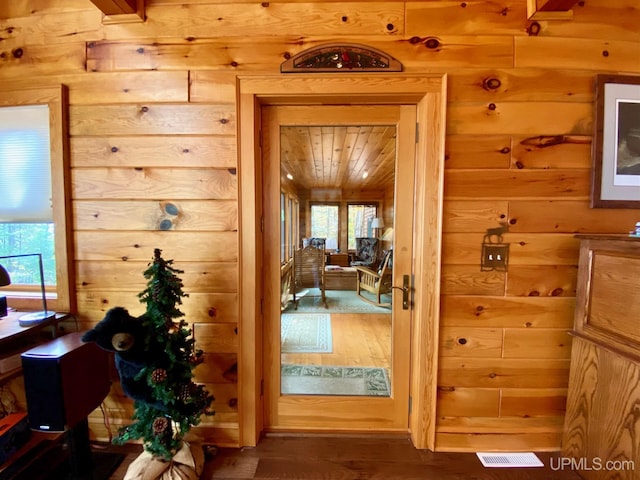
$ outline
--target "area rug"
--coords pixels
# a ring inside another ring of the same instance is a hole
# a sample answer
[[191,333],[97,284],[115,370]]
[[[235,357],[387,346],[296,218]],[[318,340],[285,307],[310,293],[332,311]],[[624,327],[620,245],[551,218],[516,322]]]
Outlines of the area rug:
[[[288,304],[284,311],[287,312],[299,312],[310,313],[314,312],[345,313],[391,313],[391,307],[379,307],[363,300],[357,295],[356,291],[338,290],[328,290],[325,292],[327,307],[322,302],[319,289],[313,288],[309,288],[304,291],[302,296],[299,297],[297,311],[292,301]],[[383,296],[383,302],[389,302],[390,296]],[[371,300],[376,298],[372,295]]]
[[332,338],[331,321],[329,313],[285,313],[281,315],[281,353],[331,353],[333,345]]
[[329,395],[380,396],[390,396],[390,385],[387,370],[383,368],[338,366],[326,366],[283,364],[281,368],[281,394]]

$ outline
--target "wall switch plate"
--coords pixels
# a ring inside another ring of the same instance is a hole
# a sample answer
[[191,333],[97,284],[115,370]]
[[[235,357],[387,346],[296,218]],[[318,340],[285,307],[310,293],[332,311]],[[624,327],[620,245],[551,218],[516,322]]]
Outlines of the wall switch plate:
[[483,243],[482,246],[481,271],[490,271],[494,270],[505,271],[507,270],[509,250],[509,244],[501,244]]

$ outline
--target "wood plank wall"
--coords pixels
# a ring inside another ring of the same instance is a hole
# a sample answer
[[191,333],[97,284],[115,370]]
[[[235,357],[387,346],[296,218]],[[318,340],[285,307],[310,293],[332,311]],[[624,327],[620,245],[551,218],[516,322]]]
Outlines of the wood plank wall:
[[[331,2],[280,1],[148,0],[145,23],[102,25],[102,15],[89,0],[14,0],[0,5],[0,77],[2,88],[63,83],[69,86],[74,230],[80,329],[98,322],[109,307],[121,305],[140,315],[136,294],[144,288],[143,272],[156,246],[182,270],[188,298],[183,309],[194,328],[197,344],[207,352],[207,362],[198,371],[198,379],[212,386],[217,415],[200,426],[199,433],[219,445],[239,445],[237,385],[233,369],[238,349],[238,188],[236,164],[236,75],[276,73],[284,60],[309,47],[328,42],[357,42],[381,49],[399,59],[407,73],[448,73],[448,86],[441,331],[437,444],[438,450],[525,449],[559,449],[571,347],[567,333],[573,317],[578,253],[574,232],[624,233],[640,219],[640,211],[589,209],[594,74],[606,72],[640,74],[640,8],[635,0],[588,0],[575,6],[573,20],[532,23],[526,19],[526,0]],[[509,273],[480,271],[480,247],[484,232],[506,220],[510,229],[503,240],[511,244]],[[132,412],[130,403],[117,388],[106,403],[111,427],[126,422]],[[92,417],[92,430],[102,439],[109,435],[100,415]]]

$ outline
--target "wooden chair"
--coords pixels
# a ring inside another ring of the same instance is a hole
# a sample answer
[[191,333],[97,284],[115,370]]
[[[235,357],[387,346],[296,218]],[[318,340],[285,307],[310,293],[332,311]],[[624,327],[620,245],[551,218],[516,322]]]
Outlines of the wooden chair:
[[[370,303],[380,306],[391,306],[391,302],[382,303],[381,299],[381,295],[391,291],[392,279],[392,250],[388,250],[385,254],[378,270],[373,270],[367,267],[357,266],[355,267],[357,275],[357,286],[356,290],[358,295],[364,300]],[[362,290],[372,293],[376,296],[377,302],[370,299],[362,294]]]
[[328,308],[326,300],[324,280],[325,264],[325,244],[324,239],[318,238],[310,239],[308,246],[298,250],[294,254],[294,274],[295,288],[293,294],[294,307],[297,309],[299,299],[304,296],[299,290],[309,288],[318,288],[320,291],[320,295],[325,308]]
[[281,311],[286,309],[290,301],[292,301],[294,297],[295,291],[294,259],[292,257],[288,262],[281,266]]
[[351,266],[363,266],[373,268],[379,264],[376,263],[378,256],[378,245],[379,243],[377,238],[363,237],[358,237],[356,240],[356,250],[354,259],[351,263]]

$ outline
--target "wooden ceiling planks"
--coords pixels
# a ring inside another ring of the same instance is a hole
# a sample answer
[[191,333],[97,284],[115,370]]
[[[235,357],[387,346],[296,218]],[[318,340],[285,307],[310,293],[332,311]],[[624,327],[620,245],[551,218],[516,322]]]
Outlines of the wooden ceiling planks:
[[396,151],[394,126],[295,126],[281,127],[281,164],[283,178],[290,174],[293,178],[293,182],[300,190],[310,190],[316,188],[335,188],[345,190],[383,190],[393,186]]

